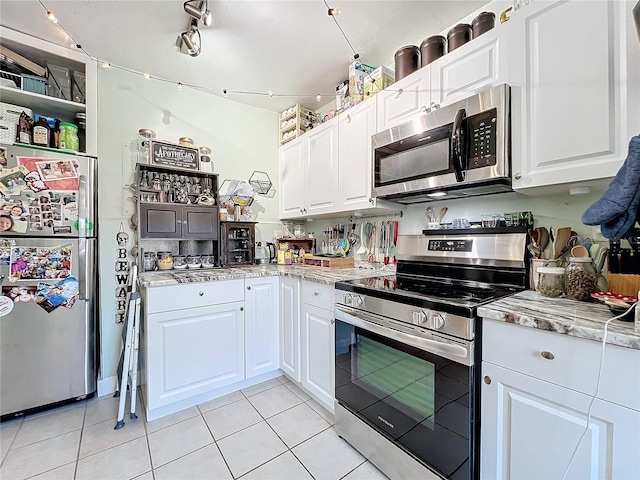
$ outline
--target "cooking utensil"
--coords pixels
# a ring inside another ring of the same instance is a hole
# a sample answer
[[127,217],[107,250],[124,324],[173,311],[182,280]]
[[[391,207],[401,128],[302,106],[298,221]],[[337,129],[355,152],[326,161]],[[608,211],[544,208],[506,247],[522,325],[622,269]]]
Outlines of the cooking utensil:
[[590,257],[594,259],[595,259],[598,254],[599,250],[600,252],[601,247],[599,244],[595,243],[591,245],[591,246],[589,249]]
[[366,253],[367,250],[365,246],[364,225],[364,221],[362,224],[361,222],[360,236],[361,242],[359,247],[356,251],[355,253],[360,255]]
[[397,259],[395,255],[396,251],[396,247],[398,235],[398,231],[399,223],[398,221],[394,221],[393,224],[392,243],[389,254],[392,259],[393,263],[395,264],[397,263]]
[[548,245],[549,243],[550,236],[549,235],[549,231],[544,227],[539,227],[539,228],[535,230],[539,230],[539,234],[538,243],[539,244],[542,251],[544,251]]
[[542,253],[538,244],[534,243],[527,244],[527,248],[532,257],[537,259],[540,258],[541,254]]
[[581,245],[577,245],[571,248],[571,256],[574,257],[582,258],[589,257],[589,252],[585,246]]
[[[371,233],[369,236],[369,249],[368,247],[369,254],[366,260],[370,263],[374,263],[375,261],[375,245],[377,232],[376,231],[376,227],[375,223],[372,227]],[[371,225],[369,222],[367,225]]]
[[425,214],[427,218],[428,222],[435,222],[435,220],[432,206],[429,206],[425,208]]
[[436,221],[438,223],[442,223],[443,218],[446,213],[447,213],[448,209],[447,207],[442,207],[440,210],[439,215]]
[[562,227],[557,230],[553,246],[552,258],[555,259],[559,258],[562,254],[564,249],[566,248],[571,237],[571,227]]
[[352,246],[354,246],[358,243],[360,238],[356,232],[355,233],[356,228],[356,224],[354,223],[349,234],[348,238]]

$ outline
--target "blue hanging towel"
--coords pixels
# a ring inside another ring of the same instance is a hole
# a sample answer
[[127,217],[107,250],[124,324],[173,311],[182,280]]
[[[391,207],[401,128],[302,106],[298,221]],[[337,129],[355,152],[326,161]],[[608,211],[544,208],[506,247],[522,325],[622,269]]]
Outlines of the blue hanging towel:
[[627,158],[615,177],[601,197],[586,210],[582,216],[582,222],[587,225],[601,225],[601,233],[607,238],[624,238],[634,226],[637,217],[640,204],[640,136],[634,136],[630,140]]

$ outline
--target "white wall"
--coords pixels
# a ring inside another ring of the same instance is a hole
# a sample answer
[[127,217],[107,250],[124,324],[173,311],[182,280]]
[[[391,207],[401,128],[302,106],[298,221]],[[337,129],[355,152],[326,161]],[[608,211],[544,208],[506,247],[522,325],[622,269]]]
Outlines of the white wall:
[[[133,173],[136,159],[130,153],[131,143],[136,137],[139,128],[153,128],[159,138],[177,143],[179,137],[186,136],[193,138],[197,146],[210,146],[213,150],[214,172],[219,174],[219,183],[226,179],[248,180],[254,170],[266,171],[278,189],[278,114],[254,108],[220,97],[185,87],[179,92],[175,85],[145,79],[141,76],[113,69],[100,69],[98,80],[98,128],[100,273],[101,289],[101,380],[115,375],[121,347],[121,326],[115,324],[115,277],[116,247],[115,236],[122,224],[130,236],[129,247],[133,246],[135,235],[130,226],[130,218],[136,208],[130,198],[134,192],[125,185],[134,183]],[[273,198],[257,197],[252,210],[258,213],[257,238],[272,239],[274,229],[279,226],[278,215],[278,196]]]

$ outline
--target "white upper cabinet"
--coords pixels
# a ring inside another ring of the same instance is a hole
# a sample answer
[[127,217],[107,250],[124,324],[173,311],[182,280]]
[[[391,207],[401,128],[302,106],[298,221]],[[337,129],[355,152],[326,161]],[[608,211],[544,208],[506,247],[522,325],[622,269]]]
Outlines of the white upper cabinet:
[[508,81],[506,56],[502,53],[502,44],[508,41],[508,24],[500,25],[431,63],[431,82],[430,86],[431,96],[430,107],[442,106],[462,100],[475,93]]
[[279,168],[280,186],[279,197],[281,218],[290,218],[299,217],[303,214],[304,202],[304,191],[305,177],[304,173],[306,144],[301,137],[289,142],[280,148],[279,155]]
[[331,213],[337,211],[338,195],[338,125],[336,121],[329,121],[315,128],[302,137],[306,143],[305,188],[304,194],[305,198],[304,214],[312,215],[316,214]]
[[382,131],[409,120],[414,116],[426,110],[430,103],[430,65],[429,65],[400,80],[376,95],[378,103],[377,124],[377,131]]
[[370,207],[374,204],[371,197],[372,179],[372,149],[371,136],[375,133],[376,119],[376,97],[351,109],[338,117],[339,133],[339,166],[338,183],[339,205],[340,210],[359,209]]
[[509,60],[512,64],[512,119],[513,187],[523,193],[534,187],[553,185],[565,191],[572,185],[614,176],[625,158],[630,137],[638,134],[640,126],[640,46],[633,23],[631,11],[635,2],[596,0],[548,1],[536,0],[513,14],[510,24],[518,34],[510,37]]

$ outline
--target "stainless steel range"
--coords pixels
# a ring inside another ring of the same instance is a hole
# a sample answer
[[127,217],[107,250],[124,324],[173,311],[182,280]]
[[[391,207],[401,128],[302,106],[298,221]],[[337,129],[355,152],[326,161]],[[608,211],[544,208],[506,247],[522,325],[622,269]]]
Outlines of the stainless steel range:
[[477,317],[478,306],[524,289],[527,284],[526,231],[522,228],[447,231],[424,231],[425,235],[399,236],[397,248],[398,265],[396,275],[336,283],[335,317],[335,427],[338,433],[392,479],[435,478],[469,479],[479,477],[480,350],[481,324]]

